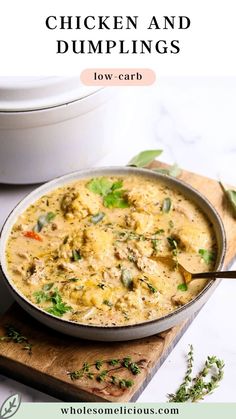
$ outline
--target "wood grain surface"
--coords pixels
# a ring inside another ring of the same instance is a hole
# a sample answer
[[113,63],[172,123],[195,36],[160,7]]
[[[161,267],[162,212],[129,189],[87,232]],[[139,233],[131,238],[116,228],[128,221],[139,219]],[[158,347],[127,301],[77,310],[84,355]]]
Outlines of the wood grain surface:
[[[29,385],[65,401],[83,401],[94,402],[98,401],[121,402],[135,401],[182,335],[194,318],[188,319],[183,323],[163,333],[151,337],[129,342],[103,343],[81,340],[62,335],[47,328],[33,319],[15,303],[11,308],[0,320],[0,336],[5,335],[5,326],[10,324],[19,329],[29,340],[32,345],[32,355],[23,349],[23,344],[4,341],[0,341],[0,368],[1,372]],[[225,227],[227,238],[227,252],[224,266],[230,266],[236,254],[235,244],[236,240],[236,222],[225,200],[220,186],[216,181],[189,172],[183,171],[180,178],[194,187],[209,199],[221,216]],[[101,359],[108,361],[115,358],[122,359],[129,356],[137,363],[141,371],[139,375],[134,375],[122,365],[112,366],[105,362],[100,371],[96,370],[95,361]],[[91,364],[91,372],[95,373],[95,377],[103,370],[109,370],[105,382],[98,382],[96,378],[90,379],[85,376],[78,380],[72,381],[67,372],[81,369],[85,361]],[[129,388],[123,388],[110,383],[112,374],[121,379],[133,380],[134,384]],[[156,161],[152,166],[166,166]]]

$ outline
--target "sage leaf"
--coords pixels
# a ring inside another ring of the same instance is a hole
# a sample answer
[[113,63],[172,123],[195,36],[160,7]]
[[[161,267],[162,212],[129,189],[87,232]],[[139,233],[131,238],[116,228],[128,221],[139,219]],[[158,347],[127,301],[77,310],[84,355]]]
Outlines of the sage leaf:
[[131,290],[133,287],[133,281],[131,273],[128,269],[124,269],[123,267],[121,274],[121,280],[123,284],[127,289]]
[[151,163],[153,160],[161,154],[163,150],[147,150],[141,152],[132,158],[128,164],[128,166],[140,167],[144,167]]
[[162,212],[165,213],[169,213],[169,212],[171,209],[172,203],[170,198],[168,197],[164,199],[162,206]]
[[230,205],[235,217],[236,217],[236,190],[230,190],[232,189],[227,190],[221,182],[219,182],[222,189]]
[[21,402],[21,398],[19,394],[13,394],[4,401],[1,407],[0,412],[0,418],[3,419],[7,419],[12,417],[18,410],[20,406]]
[[182,171],[180,167],[176,164],[174,164],[168,168],[155,168],[151,169],[158,173],[167,175],[172,177],[176,177],[180,176],[180,175]]
[[47,212],[49,213],[43,214],[38,218],[37,223],[32,230],[38,233],[41,232],[41,231],[45,225],[49,224],[56,216],[56,214],[52,212]]
[[93,224],[97,224],[98,222],[102,221],[105,215],[105,213],[101,212],[99,213],[98,213],[94,215],[91,217],[91,221]]

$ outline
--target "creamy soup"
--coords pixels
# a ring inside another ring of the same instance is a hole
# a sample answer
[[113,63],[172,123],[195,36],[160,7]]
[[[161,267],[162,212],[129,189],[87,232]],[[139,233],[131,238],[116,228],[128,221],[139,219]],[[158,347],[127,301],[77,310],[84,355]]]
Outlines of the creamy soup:
[[207,271],[213,268],[216,254],[216,244],[211,224],[199,208],[177,191],[168,187],[163,183],[138,176],[115,177],[111,176],[76,181],[53,191],[42,197],[25,211],[18,219],[11,232],[7,247],[7,258],[9,274],[18,290],[34,304],[53,315],[80,323],[107,326],[118,326],[138,323],[159,318],[172,312],[196,297],[206,284],[203,279],[195,280],[187,287],[178,269],[178,262],[193,272]]

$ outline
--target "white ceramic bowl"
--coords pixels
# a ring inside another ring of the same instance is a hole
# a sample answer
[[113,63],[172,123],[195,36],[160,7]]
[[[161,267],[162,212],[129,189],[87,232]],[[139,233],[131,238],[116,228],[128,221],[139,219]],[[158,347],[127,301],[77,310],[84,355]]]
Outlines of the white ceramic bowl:
[[1,268],[6,285],[18,303],[31,315],[44,324],[60,332],[70,335],[87,339],[102,341],[114,341],[131,340],[148,336],[161,332],[189,318],[194,312],[198,311],[210,296],[218,284],[220,280],[212,280],[207,285],[194,300],[165,316],[158,319],[132,325],[112,327],[105,327],[81,324],[71,321],[64,320],[48,313],[37,307],[22,294],[15,286],[8,273],[5,251],[9,235],[12,228],[19,216],[25,209],[42,196],[61,186],[78,179],[101,176],[116,175],[135,175],[144,176],[150,179],[159,181],[160,180],[170,187],[181,192],[201,209],[212,223],[215,234],[218,249],[215,269],[219,271],[222,266],[226,249],[226,241],[224,229],[221,219],[209,201],[198,192],[183,182],[179,180],[149,170],[126,167],[107,167],[109,168],[93,169],[72,173],[49,182],[33,191],[19,203],[9,216],[3,227],[2,232],[0,248]]
[[29,184],[46,181],[63,174],[83,168],[90,167],[111,150],[112,145],[111,136],[112,126],[110,122],[112,118],[114,125],[114,112],[112,117],[111,100],[115,92],[111,89],[86,88],[82,86],[78,78],[49,78],[12,78],[0,78],[0,183],[19,184]]

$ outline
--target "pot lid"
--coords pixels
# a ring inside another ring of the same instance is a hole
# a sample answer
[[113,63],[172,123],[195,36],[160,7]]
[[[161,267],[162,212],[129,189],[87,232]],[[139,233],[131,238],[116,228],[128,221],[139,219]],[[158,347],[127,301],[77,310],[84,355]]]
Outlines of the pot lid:
[[82,84],[79,77],[57,77],[51,76],[49,77],[0,77],[0,111],[10,112],[19,111],[27,111],[47,108],[62,105],[77,100],[79,100],[94,93],[101,89],[96,86],[86,86]]

